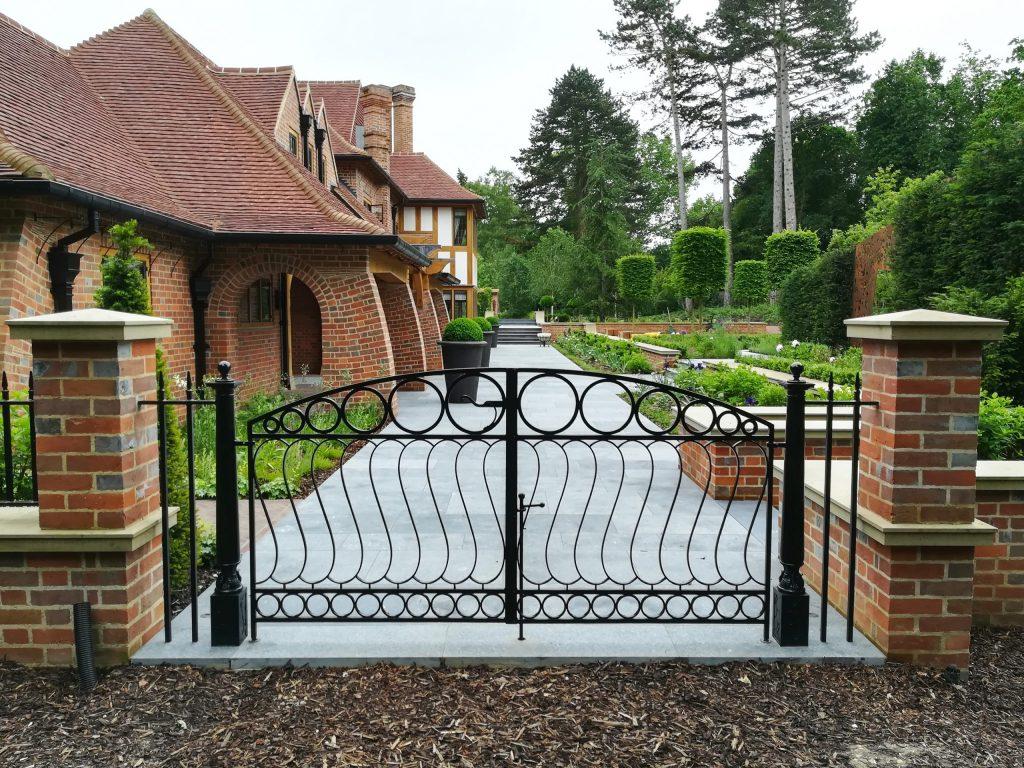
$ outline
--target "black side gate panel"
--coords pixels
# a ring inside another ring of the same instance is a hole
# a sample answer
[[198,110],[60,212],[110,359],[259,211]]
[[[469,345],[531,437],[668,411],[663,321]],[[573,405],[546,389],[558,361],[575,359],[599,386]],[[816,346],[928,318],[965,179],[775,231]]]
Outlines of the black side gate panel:
[[[461,370],[459,379],[478,382],[476,395],[448,402],[441,371],[401,375],[352,384],[295,401],[251,419],[247,426],[252,634],[261,622],[316,621],[485,621],[510,623],[647,621],[762,624],[767,639],[770,571],[773,426],[740,409],[670,385],[631,377],[559,370],[494,368]],[[714,460],[736,468],[731,493],[712,492],[710,466]],[[749,492],[736,493],[742,476]],[[750,477],[758,480],[751,499]]]

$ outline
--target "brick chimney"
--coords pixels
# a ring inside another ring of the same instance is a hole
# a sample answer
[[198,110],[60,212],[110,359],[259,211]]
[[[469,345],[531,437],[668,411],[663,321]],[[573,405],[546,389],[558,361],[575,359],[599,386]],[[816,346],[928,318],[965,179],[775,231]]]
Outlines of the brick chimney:
[[394,134],[394,153],[411,153],[413,149],[413,103],[415,99],[415,90],[412,86],[402,84],[392,87]]
[[364,148],[385,170],[389,170],[391,149],[392,88],[381,85],[368,85],[362,88],[361,100],[364,122]]

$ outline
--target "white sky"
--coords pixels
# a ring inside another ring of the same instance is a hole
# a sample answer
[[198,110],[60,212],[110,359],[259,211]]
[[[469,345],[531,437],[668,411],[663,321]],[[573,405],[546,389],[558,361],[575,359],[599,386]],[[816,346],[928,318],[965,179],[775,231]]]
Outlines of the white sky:
[[[596,32],[614,25],[612,0],[305,0],[301,2],[253,0],[149,0],[159,15],[214,61],[223,66],[294,65],[301,79],[360,79],[363,83],[410,84],[416,88],[415,149],[425,151],[453,175],[460,166],[473,178],[493,166],[512,168],[512,157],[525,145],[533,112],[547,103],[550,86],[572,64],[589,67],[618,92],[637,86],[637,76],[610,71],[613,60]],[[886,39],[882,49],[865,62],[871,73],[892,57],[903,57],[919,46],[953,60],[962,41],[1003,60],[1011,37],[1024,34],[1024,1],[1005,0],[856,0],[855,7],[862,29],[878,29]],[[0,11],[65,48],[140,13],[148,4],[143,0],[0,0]],[[703,16],[714,0],[682,0],[681,9],[695,18]],[[738,176],[750,158],[749,146],[733,152]],[[700,192],[717,190],[717,181],[702,184]],[[644,110],[635,109],[635,117],[646,123]]]

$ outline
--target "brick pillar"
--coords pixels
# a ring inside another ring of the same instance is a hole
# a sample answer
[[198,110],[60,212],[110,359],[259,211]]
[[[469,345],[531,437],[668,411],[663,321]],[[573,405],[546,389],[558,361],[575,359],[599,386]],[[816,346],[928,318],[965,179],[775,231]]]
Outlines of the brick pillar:
[[14,338],[31,340],[35,381],[39,507],[18,508],[0,532],[0,625],[4,626],[0,655],[29,663],[67,665],[73,658],[71,607],[75,602],[91,602],[99,663],[123,663],[163,626],[156,408],[138,408],[138,401],[155,397],[155,339],[170,335],[171,320],[92,309],[8,321]]
[[[409,284],[378,280],[378,288],[391,342],[396,374],[418,373],[427,369],[423,335],[420,328],[420,321]],[[406,389],[422,389],[423,385],[412,384],[404,387]]]
[[439,290],[431,289],[430,294],[434,307],[440,333],[451,319],[449,315],[447,307]]
[[858,483],[859,509],[878,535],[859,537],[858,599],[866,601],[857,610],[858,626],[892,658],[935,666],[966,667],[969,659],[975,544],[991,541],[991,527],[976,521],[975,478],[982,342],[1000,338],[1006,322],[925,310],[911,311],[847,320],[848,336],[863,343],[863,399],[881,403],[878,408],[864,408]]
[[362,88],[361,101],[364,123],[364,147],[367,153],[387,171],[390,167],[392,120],[392,88],[381,85],[368,85]]
[[413,153],[413,105],[415,98],[415,90],[412,86],[404,85],[397,85],[392,88],[394,139],[394,153]]
[[440,329],[433,301],[428,291],[424,291],[418,296],[413,296],[419,320],[427,369],[432,370],[439,370],[443,367],[440,347],[438,343],[440,339]]

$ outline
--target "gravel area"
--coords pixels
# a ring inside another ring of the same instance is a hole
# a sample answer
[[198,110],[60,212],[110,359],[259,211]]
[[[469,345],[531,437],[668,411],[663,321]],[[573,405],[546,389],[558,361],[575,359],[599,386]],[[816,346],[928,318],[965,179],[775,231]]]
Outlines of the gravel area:
[[78,696],[72,671],[40,671],[0,662],[0,766],[312,766],[821,766],[1024,766],[1024,629],[978,631],[972,669],[966,683],[946,674],[894,665],[877,668],[831,666],[732,664],[705,668],[673,663],[638,665],[612,664],[527,670],[439,669],[381,666],[358,669],[310,669],[234,672],[178,667],[124,667],[107,672],[91,697]]

